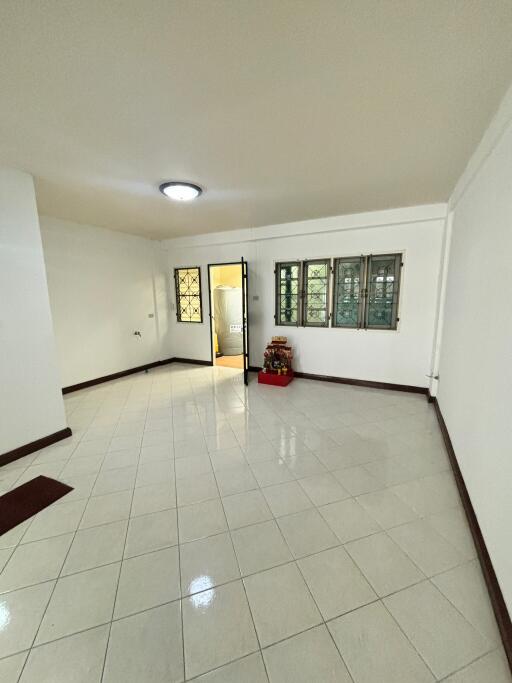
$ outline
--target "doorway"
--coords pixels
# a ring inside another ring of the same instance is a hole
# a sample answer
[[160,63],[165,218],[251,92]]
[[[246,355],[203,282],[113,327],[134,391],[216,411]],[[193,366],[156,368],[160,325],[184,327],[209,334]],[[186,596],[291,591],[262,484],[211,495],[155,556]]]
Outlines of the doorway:
[[247,377],[248,366],[247,311],[247,292],[246,288],[247,278],[246,262],[242,261],[208,265],[210,315],[211,347],[212,364],[216,366],[225,367],[244,371],[244,381]]

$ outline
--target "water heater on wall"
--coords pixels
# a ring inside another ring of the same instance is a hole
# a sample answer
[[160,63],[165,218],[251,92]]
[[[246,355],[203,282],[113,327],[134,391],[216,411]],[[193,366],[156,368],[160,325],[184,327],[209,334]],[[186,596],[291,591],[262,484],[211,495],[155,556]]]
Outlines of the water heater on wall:
[[242,308],[242,289],[223,286],[218,286],[213,290],[215,329],[217,335],[220,354],[229,356],[234,355],[239,355],[243,353],[242,320],[243,311]]

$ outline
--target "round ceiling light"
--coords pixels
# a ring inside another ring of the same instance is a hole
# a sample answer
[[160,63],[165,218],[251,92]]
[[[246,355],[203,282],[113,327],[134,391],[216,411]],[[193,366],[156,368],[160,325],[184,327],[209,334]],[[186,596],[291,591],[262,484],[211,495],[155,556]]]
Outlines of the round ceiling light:
[[174,181],[170,182],[166,182],[161,184],[159,188],[164,195],[170,199],[177,201],[190,201],[195,199],[200,196],[202,192],[202,188],[196,184],[178,181]]

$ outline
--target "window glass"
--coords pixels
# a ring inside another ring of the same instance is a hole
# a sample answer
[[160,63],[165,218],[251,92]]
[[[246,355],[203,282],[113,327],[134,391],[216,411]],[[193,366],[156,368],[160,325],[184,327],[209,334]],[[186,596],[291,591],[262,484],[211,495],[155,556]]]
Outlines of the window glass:
[[276,311],[276,324],[281,325],[293,325],[295,326],[299,324],[299,305],[300,283],[300,262],[277,263],[276,270],[276,288],[277,292]]
[[329,297],[330,260],[323,260],[321,261],[306,261],[304,264],[304,311],[303,322],[304,326],[327,326],[329,321],[328,307]]
[[352,258],[340,258],[335,260],[334,287],[333,326],[340,327],[349,327],[354,328],[360,326],[360,301],[362,285],[364,281],[364,258],[358,257]]
[[179,268],[175,270],[176,301],[177,309],[177,318],[179,322],[194,322],[198,323],[202,322],[201,288],[199,267],[192,267],[188,268]]

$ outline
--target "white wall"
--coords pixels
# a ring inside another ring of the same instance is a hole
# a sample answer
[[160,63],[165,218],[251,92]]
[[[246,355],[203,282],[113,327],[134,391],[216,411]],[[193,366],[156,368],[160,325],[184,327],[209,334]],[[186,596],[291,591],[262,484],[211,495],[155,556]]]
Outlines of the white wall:
[[66,423],[58,373],[54,338],[33,182],[31,176],[21,172],[7,169],[0,169],[0,455],[65,428]]
[[[159,243],[142,238],[91,226],[80,225],[42,216],[41,226],[50,297],[58,349],[62,386],[67,386],[167,358],[170,354],[167,319],[168,311],[168,282],[165,276],[162,253]],[[140,330],[142,337],[133,336],[134,330]]]
[[[198,265],[202,266],[203,308],[204,324],[177,323],[174,311],[170,321],[173,356],[210,360],[210,352],[207,285],[207,264],[237,260],[242,256],[249,262],[250,361],[252,365],[261,365],[264,347],[274,333],[287,335],[295,350],[295,368],[299,371],[344,377],[428,387],[426,375],[430,373],[438,292],[438,282],[446,205],[434,205],[306,221],[254,229],[167,240],[163,244],[168,254],[169,272],[175,267]],[[274,263],[280,260],[344,256],[404,251],[404,257],[398,331],[274,327]]]
[[453,229],[449,263],[441,355],[438,400],[452,440],[455,452],[508,607],[512,611],[512,338],[512,94],[511,90],[457,187],[452,199]]

